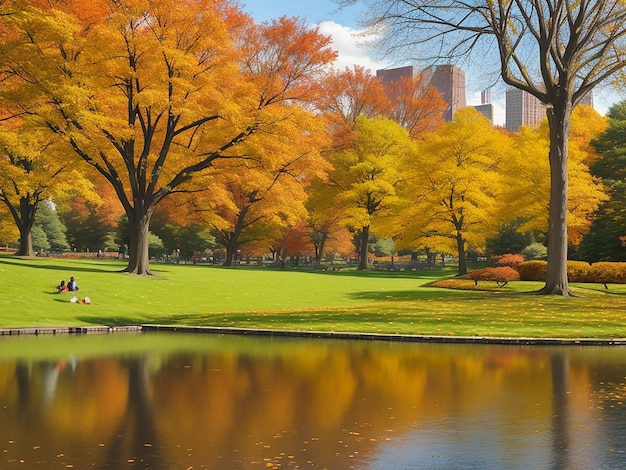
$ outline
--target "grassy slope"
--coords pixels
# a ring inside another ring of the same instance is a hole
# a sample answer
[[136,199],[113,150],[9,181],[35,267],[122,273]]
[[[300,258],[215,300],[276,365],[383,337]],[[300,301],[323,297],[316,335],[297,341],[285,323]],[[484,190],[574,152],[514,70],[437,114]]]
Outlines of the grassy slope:
[[[25,326],[124,325],[148,323],[292,329],[324,331],[356,331],[434,335],[536,337],[626,337],[626,286],[613,286],[607,291],[600,285],[574,285],[575,299],[529,295],[542,284],[517,282],[491,291],[463,291],[426,287],[433,280],[452,275],[452,271],[431,271],[416,273],[359,273],[347,271],[336,273],[317,273],[246,268],[231,269],[205,266],[152,265],[156,274],[154,278],[137,277],[119,273],[125,264],[111,260],[21,259],[0,256],[0,277],[3,281],[3,291],[0,295],[0,328]],[[67,279],[73,274],[81,287],[79,297],[89,296],[94,304],[82,305],[70,303],[71,293],[55,294],[53,289],[61,279]]]

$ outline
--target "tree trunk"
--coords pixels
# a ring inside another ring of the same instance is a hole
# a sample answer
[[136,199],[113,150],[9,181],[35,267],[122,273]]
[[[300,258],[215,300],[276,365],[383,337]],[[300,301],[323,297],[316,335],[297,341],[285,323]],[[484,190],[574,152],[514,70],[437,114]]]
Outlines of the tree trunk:
[[133,215],[129,215],[129,262],[125,271],[132,274],[143,275],[152,275],[149,264],[149,226],[152,210],[148,210],[146,214]]
[[226,266],[232,266],[233,264],[234,258],[240,237],[243,231],[245,224],[245,218],[249,209],[249,207],[244,208],[238,213],[236,222],[235,223],[233,231],[229,233],[223,237],[226,242],[226,258],[223,265]]
[[365,225],[362,229],[360,245],[359,254],[359,263],[358,270],[368,270],[368,251],[369,235],[369,231],[370,227]]
[[467,274],[467,264],[465,248],[465,241],[463,237],[462,233],[457,231],[456,237],[458,254],[459,261],[458,268],[458,276],[462,276]]
[[318,243],[314,243],[315,251],[315,255],[316,265],[320,267],[324,254],[325,245],[327,238],[327,233],[320,233],[320,235]]
[[233,266],[234,257],[236,252],[236,240],[232,233],[226,245],[226,255],[225,260],[223,264],[225,266]]
[[19,214],[12,213],[19,230],[20,235],[19,248],[15,255],[22,256],[33,256],[34,254],[32,240],[32,229],[34,222],[37,204],[30,202],[30,198],[26,197],[22,197],[20,200],[20,210]]
[[27,256],[29,257],[34,255],[32,240],[32,236],[31,227],[27,227],[21,223],[19,229],[20,235],[18,252],[17,250],[16,255],[19,256]]
[[549,154],[551,187],[550,192],[548,239],[548,251],[546,284],[538,293],[571,296],[568,284],[567,271],[567,251],[568,247],[567,224],[568,198],[568,142],[570,130],[571,105],[567,102],[550,108],[547,113],[550,131],[550,150]]

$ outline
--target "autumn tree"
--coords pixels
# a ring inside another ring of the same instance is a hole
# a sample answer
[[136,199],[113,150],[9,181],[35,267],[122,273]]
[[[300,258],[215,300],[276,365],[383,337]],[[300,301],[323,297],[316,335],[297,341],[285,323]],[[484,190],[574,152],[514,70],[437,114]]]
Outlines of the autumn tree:
[[320,153],[320,149],[327,147],[327,132],[318,116],[302,109],[291,106],[289,122],[280,121],[273,125],[268,124],[250,148],[246,158],[219,161],[214,163],[212,171],[203,178],[197,178],[190,187],[198,187],[198,191],[190,194],[184,205],[190,219],[199,219],[212,229],[218,243],[226,249],[225,265],[232,265],[235,253],[245,245],[264,243],[268,247],[277,234],[306,218],[305,202],[307,198],[306,190],[313,179],[324,179],[330,166]]
[[[388,113],[391,105],[380,80],[369,70],[361,66],[355,65],[341,70],[331,69],[320,79],[317,97],[314,101],[314,107],[326,121],[326,125],[332,140],[326,151],[329,155],[342,149],[349,149],[359,134],[355,131],[359,117],[372,118],[382,116]],[[332,244],[337,241],[341,251],[345,251],[344,243],[347,238],[345,226],[342,222],[344,207],[335,201],[342,190],[332,178],[328,180],[313,181],[309,191],[307,206],[311,240],[315,247],[317,264],[322,262],[328,241]]]
[[443,114],[448,105],[435,87],[429,84],[423,74],[419,73],[413,77],[403,77],[398,81],[391,81],[385,84],[384,88],[389,101],[389,106],[385,115],[407,129],[411,137],[415,138],[428,131],[435,131],[444,125]]
[[296,19],[284,18],[260,25],[254,24],[231,0],[165,1],[132,0],[117,2],[93,1],[108,8],[98,9],[86,19],[80,16],[76,2],[50,2],[59,9],[37,9],[21,2],[5,2],[1,8],[10,33],[0,45],[2,78],[9,87],[4,96],[39,118],[43,126],[62,137],[84,161],[113,186],[129,220],[130,257],[127,272],[149,275],[148,236],[150,219],[159,202],[173,193],[183,191],[193,177],[211,168],[217,160],[246,158],[255,149],[255,139],[268,126],[290,121],[291,106],[309,92],[312,75],[335,58],[329,47],[330,40]]
[[469,245],[480,249],[497,225],[497,210],[502,189],[502,185],[499,168],[505,158],[516,158],[511,152],[512,143],[508,136],[492,126],[490,121],[471,108],[466,108],[457,112],[453,122],[448,123],[440,131],[425,135],[418,144],[415,158],[407,168],[410,178],[406,187],[409,193],[406,197],[409,205],[399,214],[404,223],[401,246],[417,248],[428,245],[438,251],[458,254],[459,264],[458,275],[467,274],[466,252]]
[[318,95],[315,101],[315,108],[328,119],[328,127],[334,138],[333,148],[339,148],[348,144],[351,133],[354,129],[360,116],[364,116],[370,118],[383,115],[388,109],[390,105],[382,84],[369,70],[361,66],[355,65],[351,68],[347,66],[344,70],[330,69],[320,80]]
[[[533,95],[546,106],[550,135],[550,189],[547,280],[540,293],[570,296],[567,275],[568,147],[571,114],[575,106],[598,85],[612,77],[626,66],[624,51],[624,38],[626,34],[626,4],[621,0],[575,1],[540,0],[495,2],[474,2],[439,0],[362,0],[368,7],[368,14],[376,32],[382,33],[381,46],[386,50],[415,50],[421,58],[432,60],[465,56],[472,52],[498,51],[500,76],[505,83]],[[338,0],[344,4],[356,3],[360,0]]]
[[43,133],[28,120],[19,119],[14,122],[4,122],[0,129],[0,201],[6,206],[19,232],[19,248],[16,255],[33,256],[32,230],[38,208],[42,202],[51,199],[62,199],[71,194],[86,197],[93,201],[97,201],[97,196],[93,191],[91,183],[87,181],[75,167],[76,161],[72,159],[67,159],[66,155],[69,150],[51,135]]
[[308,192],[308,198],[306,202],[308,234],[315,251],[315,262],[319,267],[327,252],[331,254],[338,253],[345,255],[354,253],[354,247],[352,243],[352,236],[342,221],[344,208],[336,202],[342,189],[331,181],[325,181],[318,179],[313,182]]
[[[549,226],[547,201],[550,193],[549,162],[543,157],[549,149],[549,130],[546,121],[539,128],[522,127],[516,138],[516,147],[519,152],[519,158],[506,160],[502,170],[506,189],[503,194],[502,219],[508,222],[518,219],[524,220],[518,228],[521,233],[548,233]],[[605,119],[592,109],[581,105],[575,109],[571,122],[571,137],[569,146],[568,177],[569,190],[567,222],[568,232],[568,246],[574,247],[578,245],[582,236],[588,231],[595,212],[606,197],[604,187],[599,179],[591,174],[587,162],[595,161],[598,157],[589,144],[605,127]]]
[[356,122],[356,138],[354,144],[346,149],[333,153],[329,158],[335,169],[331,177],[339,190],[337,201],[345,210],[343,218],[344,223],[360,234],[359,259],[359,270],[368,269],[368,247],[370,230],[375,227],[378,219],[393,209],[398,199],[397,190],[403,179],[402,169],[407,155],[412,149],[412,142],[407,131],[398,124],[386,118],[367,118],[361,115]]
[[119,244],[114,244],[114,233],[118,223],[124,212],[112,186],[103,179],[97,179],[94,189],[100,197],[100,201],[94,201],[81,195],[68,194],[61,198],[55,198],[56,209],[65,227],[68,241],[72,246],[81,251],[89,251],[96,252],[100,249],[107,251],[118,248]]
[[590,168],[593,175],[602,179],[603,184],[608,188],[608,200],[604,201],[594,216],[589,232],[583,236],[581,243],[576,254],[578,258],[592,262],[601,261],[626,261],[626,111],[626,102],[620,102],[610,108],[608,114],[608,126],[590,142],[592,146],[599,156],[591,163]]

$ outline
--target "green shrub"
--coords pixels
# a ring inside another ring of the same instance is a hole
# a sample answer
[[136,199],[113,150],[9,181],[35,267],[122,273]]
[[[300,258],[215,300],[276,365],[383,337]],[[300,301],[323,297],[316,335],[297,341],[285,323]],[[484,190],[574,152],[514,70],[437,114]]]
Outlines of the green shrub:
[[546,281],[547,266],[547,262],[542,260],[532,260],[530,261],[526,261],[518,266],[519,275],[521,280],[526,281]]
[[479,280],[488,281],[495,281],[498,286],[501,287],[505,286],[510,281],[519,280],[520,276],[517,270],[509,266],[501,266],[497,267],[488,267],[472,271],[467,274],[466,278],[474,281],[477,286]]
[[522,250],[522,254],[526,260],[541,260],[546,259],[547,255],[547,248],[543,244],[539,243],[532,243]]

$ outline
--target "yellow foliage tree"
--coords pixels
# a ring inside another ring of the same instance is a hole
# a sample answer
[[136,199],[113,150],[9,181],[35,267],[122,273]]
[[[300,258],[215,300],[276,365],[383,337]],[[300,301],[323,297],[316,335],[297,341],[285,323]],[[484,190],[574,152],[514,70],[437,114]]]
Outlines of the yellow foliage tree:
[[455,119],[439,131],[425,135],[418,145],[414,160],[406,167],[410,179],[406,187],[408,206],[402,210],[400,216],[404,223],[401,246],[417,248],[428,246],[459,254],[459,275],[467,273],[466,252],[469,245],[479,249],[496,226],[497,208],[501,203],[502,183],[498,168],[504,159],[511,156],[512,141],[507,135],[494,128],[491,123],[472,108],[466,108],[457,112]]
[[9,85],[4,96],[40,118],[43,125],[65,139],[77,154],[113,186],[129,220],[130,257],[127,272],[150,275],[148,253],[148,231],[151,216],[159,202],[173,193],[184,191],[194,175],[209,169],[219,160],[246,158],[258,135],[289,120],[297,100],[307,98],[313,76],[337,56],[329,47],[330,39],[305,26],[296,19],[284,18],[258,26],[230,0],[180,0],[112,2],[93,0],[109,8],[91,8],[87,20],[80,16],[76,2],[51,2],[56,9],[37,9],[25,2],[5,3],[2,7],[8,33],[0,45],[2,78]]
[[[519,152],[519,158],[508,158],[502,172],[506,181],[502,216],[505,221],[520,219],[525,221],[518,229],[522,232],[529,232],[533,231],[546,233],[548,229],[550,192],[549,162],[544,158],[549,148],[549,131],[546,120],[539,128],[521,128],[517,137],[517,148]],[[606,120],[590,107],[578,106],[572,115],[571,138],[569,144],[568,177],[568,206],[567,223],[568,243],[574,246],[578,245],[583,234],[587,232],[592,221],[592,217],[602,201],[607,200],[606,191],[600,179],[591,175],[588,164],[596,160],[596,153],[590,145],[591,140],[599,135],[606,127]]]
[[21,119],[17,127],[5,122],[0,128],[0,200],[5,206],[19,233],[19,247],[16,255],[29,256],[34,255],[31,232],[38,206],[43,201],[49,199],[60,200],[72,195],[81,195],[93,202],[99,202],[92,185],[76,168],[76,159],[67,159],[67,154],[72,152],[52,135],[43,133],[28,120]]
[[[312,179],[325,179],[330,166],[320,153],[320,149],[328,147],[327,132],[318,116],[299,107],[291,106],[286,111],[284,104],[274,105],[278,111],[275,123],[265,127],[263,132],[242,146],[247,157],[239,159],[223,159],[213,163],[213,171],[192,179],[190,188],[198,188],[181,199],[184,207],[179,210],[178,219],[198,219],[211,228],[216,237],[216,241],[226,249],[225,265],[231,266],[237,250],[246,246],[269,246],[278,233],[306,218],[306,191]],[[280,116],[290,112],[290,120],[281,120]]]
[[406,129],[387,118],[368,118],[361,116],[357,118],[355,130],[356,136],[354,143],[350,148],[333,153],[330,160],[334,167],[332,178],[339,190],[336,201],[344,208],[343,220],[345,224],[358,232],[360,236],[359,257],[359,270],[368,269],[368,246],[370,231],[384,215],[390,214],[398,203],[398,189],[403,181],[403,164],[407,154],[411,153],[413,144]]

